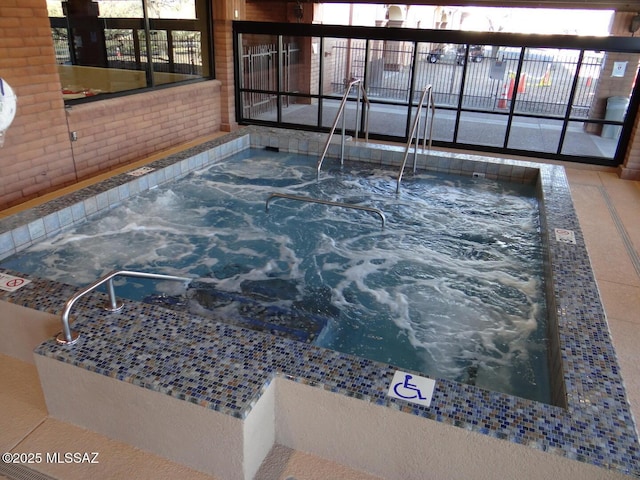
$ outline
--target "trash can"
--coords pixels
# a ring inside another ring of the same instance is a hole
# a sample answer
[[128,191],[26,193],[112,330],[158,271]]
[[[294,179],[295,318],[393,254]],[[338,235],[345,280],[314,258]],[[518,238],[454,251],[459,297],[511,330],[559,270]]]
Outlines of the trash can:
[[[607,103],[605,116],[605,120],[618,121],[623,121],[625,116],[629,101],[628,97],[617,96],[607,98]],[[616,141],[619,139],[622,128],[622,126],[616,125],[603,125],[601,137],[615,139]]]

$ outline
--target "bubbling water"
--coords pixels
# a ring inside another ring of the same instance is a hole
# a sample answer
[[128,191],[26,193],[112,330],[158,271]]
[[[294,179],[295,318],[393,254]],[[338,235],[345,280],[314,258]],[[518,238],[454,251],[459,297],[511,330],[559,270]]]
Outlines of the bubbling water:
[[[213,310],[175,282],[157,284],[165,295],[183,297],[194,313],[215,310],[218,319],[241,315],[256,299],[285,313],[300,312],[320,318],[322,327],[312,338],[316,345],[376,360],[429,375],[464,382],[541,401],[549,401],[546,343],[546,315],[538,206],[533,187],[437,174],[407,176],[397,196],[392,172],[353,165],[332,168],[315,181],[315,158],[255,150],[135,197],[106,215],[38,245],[2,263],[5,267],[72,284],[85,285],[115,268],[150,271],[198,278],[198,283],[228,296]],[[274,191],[380,208],[388,218],[383,230],[378,218],[366,212],[276,198],[265,214],[265,199]],[[142,300],[156,284],[128,279],[125,296]]]

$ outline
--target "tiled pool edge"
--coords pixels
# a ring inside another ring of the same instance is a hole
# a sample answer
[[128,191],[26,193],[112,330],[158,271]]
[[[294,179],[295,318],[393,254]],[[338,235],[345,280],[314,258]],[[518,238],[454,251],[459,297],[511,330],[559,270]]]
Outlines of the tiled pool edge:
[[[509,174],[526,182],[540,174],[547,215],[547,234],[551,243],[551,265],[560,333],[559,339],[568,404],[565,410],[438,379],[432,407],[427,409],[387,398],[386,389],[394,371],[390,366],[280,340],[221,326],[218,333],[207,330],[223,347],[226,342],[248,342],[282,353],[282,358],[269,365],[251,361],[256,376],[251,395],[236,404],[238,409],[211,404],[205,406],[236,416],[245,414],[274,374],[421,416],[514,442],[561,454],[567,457],[639,476],[637,440],[599,297],[565,177],[561,167],[451,154],[447,163],[446,156],[423,160],[428,168],[452,173],[475,172],[484,167],[487,178],[504,178]],[[56,283],[34,279],[34,286],[12,294],[1,294],[0,298],[24,305],[57,313],[68,296],[68,288],[61,294]],[[251,134],[251,147],[267,146],[313,154],[320,150],[323,137],[299,133],[281,136],[281,131],[267,129]],[[153,163],[159,169],[170,168],[180,177],[184,172],[172,165],[205,165],[203,153],[217,147],[210,142],[199,152],[200,147]],[[347,159],[382,161],[382,151],[386,151],[385,160],[400,164],[402,152],[398,147],[379,148],[367,158],[365,146],[357,144],[347,147]],[[88,368],[75,355],[65,356],[55,344],[49,342],[38,348],[38,353]],[[87,336],[98,335],[100,328],[117,321],[100,313],[100,322],[78,322],[78,327],[88,328]],[[577,245],[558,244],[553,235],[554,227],[575,230]],[[157,311],[147,306],[131,305],[137,317],[157,322]],[[76,215],[81,222],[79,204],[93,201],[78,195],[66,201],[78,200],[63,217]],[[27,218],[27,231],[38,239],[42,230],[36,220]],[[135,376],[120,379],[152,389],[162,390]],[[163,311],[163,321],[198,321]],[[322,371],[339,371],[342,376],[339,382],[322,376]],[[245,132],[230,137],[246,148],[248,141]],[[107,376],[119,376],[107,367],[92,369]],[[83,317],[96,316],[95,311],[85,308],[78,310]],[[119,202],[112,189],[122,190],[119,185],[110,188],[112,200]],[[19,238],[24,238],[24,223],[17,227]],[[167,170],[159,179],[165,181],[169,175]],[[184,397],[198,404],[200,399]],[[309,365],[320,367],[310,372]],[[163,392],[172,395],[185,395],[174,392]],[[608,444],[611,439],[617,440],[615,445]],[[95,195],[106,195],[104,189]],[[84,212],[91,215],[91,207]]]

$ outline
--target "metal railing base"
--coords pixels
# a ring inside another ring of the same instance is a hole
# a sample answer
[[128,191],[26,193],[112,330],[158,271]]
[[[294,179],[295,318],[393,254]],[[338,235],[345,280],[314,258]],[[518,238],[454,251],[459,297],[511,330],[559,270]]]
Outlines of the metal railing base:
[[117,276],[121,276],[162,280],[189,282],[193,279],[183,277],[123,270],[113,271],[97,280],[92,284],[82,289],[67,300],[61,314],[62,332],[56,336],[57,343],[67,345],[72,345],[78,340],[79,334],[71,330],[70,325],[70,312],[75,302],[88,293],[94,290],[105,283],[107,283],[109,302],[103,309],[112,312],[116,312],[122,309],[123,303],[116,298],[112,279]]
[[70,333],[71,338],[69,341],[66,336],[63,332],[58,333],[56,337],[56,342],[61,345],[71,345],[75,344],[78,340],[80,335],[76,332],[72,331]]

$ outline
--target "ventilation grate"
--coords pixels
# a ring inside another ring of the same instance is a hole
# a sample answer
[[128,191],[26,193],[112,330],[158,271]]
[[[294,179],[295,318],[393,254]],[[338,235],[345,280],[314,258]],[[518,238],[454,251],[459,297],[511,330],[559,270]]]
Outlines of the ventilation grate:
[[48,475],[18,464],[7,464],[3,462],[0,462],[0,478],[5,477],[9,480],[56,480],[55,478]]

